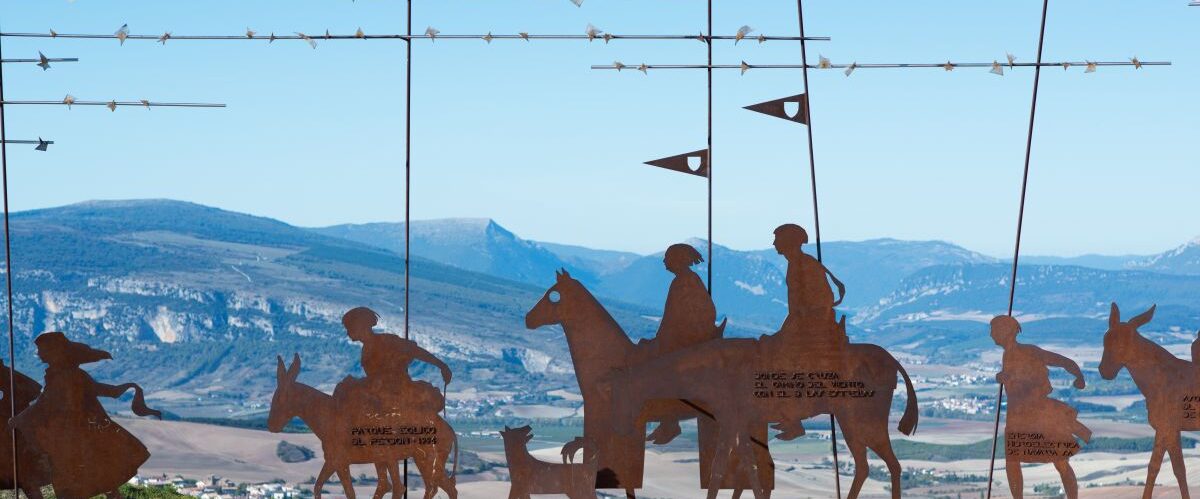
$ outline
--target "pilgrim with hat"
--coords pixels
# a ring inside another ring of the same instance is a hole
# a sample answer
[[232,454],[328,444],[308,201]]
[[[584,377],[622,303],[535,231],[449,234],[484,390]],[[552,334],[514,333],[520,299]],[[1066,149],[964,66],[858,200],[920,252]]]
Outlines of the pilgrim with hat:
[[109,417],[97,397],[118,398],[132,388],[135,393],[131,408],[135,415],[161,417],[161,413],[146,406],[142,388],[136,384],[108,385],[95,380],[80,366],[112,358],[109,353],[69,339],[62,332],[47,332],[34,339],[39,358],[48,366],[45,372],[45,386],[40,396],[26,409],[13,419],[13,425],[29,443],[42,452],[49,466],[56,498],[83,499],[104,495],[111,499],[121,497],[118,487],[137,474],[138,468],[151,456],[145,446],[135,437]]

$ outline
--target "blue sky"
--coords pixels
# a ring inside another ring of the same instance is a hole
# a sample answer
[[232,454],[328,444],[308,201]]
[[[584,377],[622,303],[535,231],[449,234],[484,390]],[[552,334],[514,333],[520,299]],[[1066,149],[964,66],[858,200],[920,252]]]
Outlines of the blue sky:
[[[10,147],[10,177],[13,210],[60,205],[88,199],[175,198],[272,217],[305,226],[403,218],[404,52],[399,41],[322,41],[315,51],[302,42],[126,42],[5,38],[4,57],[80,57],[46,72],[30,65],[5,65],[8,99],[138,99],[225,102],[228,110],[8,108],[9,138],[45,137],[59,142],[48,155]],[[642,161],[702,148],[705,142],[705,77],[703,71],[615,72],[589,70],[591,64],[704,63],[705,46],[695,41],[593,43],[441,40],[414,45],[413,217],[489,216],[527,238],[647,252],[705,232],[704,180],[640,165]],[[1176,246],[1200,234],[1200,162],[1197,158],[1200,9],[1179,0],[1149,2],[1057,0],[1050,5],[1046,60],[1171,60],[1168,68],[1044,70],[1024,243],[1028,254],[1152,253]],[[1007,256],[1012,245],[1033,70],[1019,68],[1000,78],[983,69],[905,70],[816,71],[811,75],[823,236],[828,240],[884,237],[948,240],[988,254]],[[738,249],[767,247],[774,227],[785,220],[811,224],[804,128],[742,110],[741,106],[800,92],[798,70],[718,71],[714,104],[715,241]],[[809,47],[837,63],[991,61],[1011,52],[1024,62],[1035,59],[1040,2],[902,2],[810,0],[805,7],[809,34],[834,37]],[[2,2],[2,30],[110,33],[126,22],[136,34],[293,33],[403,32],[405,3],[396,0],[150,1]],[[697,33],[705,24],[705,3],[699,0],[586,0],[581,9],[564,0],[417,0],[413,31],[433,26],[445,33],[582,33],[588,23],[614,33]],[[796,34],[795,3],[781,2],[719,2],[715,14],[717,34],[732,34],[743,23],[771,36]],[[790,42],[717,44],[717,63],[798,63],[800,45]]]

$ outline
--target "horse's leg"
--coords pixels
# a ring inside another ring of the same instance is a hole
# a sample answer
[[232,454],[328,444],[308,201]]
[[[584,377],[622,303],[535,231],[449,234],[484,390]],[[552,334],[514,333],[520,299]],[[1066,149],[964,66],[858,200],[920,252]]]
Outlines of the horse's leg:
[[388,471],[384,463],[378,462],[374,463],[377,476],[377,486],[372,499],[382,499],[389,489],[390,487],[390,483],[388,477]]
[[338,478],[341,482],[347,499],[355,499],[355,493],[352,482],[352,478],[349,469],[349,465],[346,464],[339,467],[336,471]]
[[1077,499],[1078,495],[1078,486],[1075,474],[1070,465],[1068,460],[1064,459],[1053,464],[1058,471],[1062,481],[1064,493],[1068,499]]
[[1166,437],[1164,437],[1162,432],[1156,432],[1154,447],[1151,454],[1151,458],[1148,466],[1146,483],[1143,494],[1143,499],[1151,499],[1156,478],[1161,466],[1166,448],[1165,441]]
[[856,433],[845,431],[846,426],[843,426],[843,439],[849,450],[854,461],[855,468],[854,475],[851,486],[847,495],[847,499],[856,499],[860,492],[863,485],[869,474],[869,465],[866,452],[866,447]]
[[874,451],[880,458],[884,460],[889,472],[893,499],[900,499],[901,495],[902,485],[901,479],[902,471],[899,461],[894,453],[886,427],[877,435],[872,435],[873,444],[868,444],[869,448]]
[[333,474],[333,470],[328,461],[326,461],[318,473],[314,486],[314,499],[321,499],[324,486],[328,479]]
[[738,443],[736,449],[738,453],[738,472],[746,475],[750,481],[751,489],[756,499],[767,499],[767,493],[764,489],[758,475],[757,463],[749,436],[748,434],[738,438]]
[[1182,499],[1190,499],[1187,483],[1185,463],[1183,457],[1179,432],[1173,432],[1171,437],[1166,446],[1169,454],[1174,474],[1177,480]]
[[729,459],[734,450],[732,445],[728,445],[725,438],[718,438],[719,443],[716,449],[710,471],[708,484],[707,499],[716,499],[717,495],[721,489],[724,482],[725,471],[728,466]]
[[1006,459],[1005,466],[1006,472],[1009,482],[1010,492],[1013,499],[1023,499],[1023,476],[1021,468],[1020,461],[1016,459]]
[[[387,464],[387,469],[392,478],[391,489],[392,499],[400,499],[406,496],[406,486],[404,477],[401,476],[400,459],[392,459]],[[425,485],[428,487],[428,483]]]
[[425,485],[425,490],[424,499],[431,499],[435,496],[438,489],[439,478],[435,469],[436,459],[436,453],[430,453],[422,455],[421,451],[414,457],[414,461]]

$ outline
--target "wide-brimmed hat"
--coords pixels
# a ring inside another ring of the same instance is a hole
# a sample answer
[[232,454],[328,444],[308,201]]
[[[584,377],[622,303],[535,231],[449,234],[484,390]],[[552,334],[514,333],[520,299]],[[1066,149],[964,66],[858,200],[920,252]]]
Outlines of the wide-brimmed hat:
[[111,355],[106,351],[95,349],[83,343],[71,341],[61,332],[47,332],[38,336],[34,342],[40,352],[49,359],[56,359],[75,366],[111,359]]

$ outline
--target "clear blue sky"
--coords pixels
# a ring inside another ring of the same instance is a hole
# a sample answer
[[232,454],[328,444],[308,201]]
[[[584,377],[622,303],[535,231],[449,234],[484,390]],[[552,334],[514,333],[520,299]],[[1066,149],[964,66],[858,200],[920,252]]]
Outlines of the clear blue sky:
[[[302,42],[126,42],[6,38],[4,57],[81,57],[45,72],[31,65],[5,65],[8,99],[140,99],[225,102],[226,110],[8,108],[9,138],[45,137],[59,142],[48,155],[10,147],[12,208],[22,210],[96,199],[159,197],[187,200],[276,218],[306,226],[403,218],[403,42],[394,41],[322,41],[315,51]],[[639,165],[642,161],[701,148],[705,142],[705,78],[702,71],[592,72],[591,63],[703,63],[705,47],[698,42],[495,42],[442,40],[414,45],[413,218],[491,217],[527,238],[647,252],[704,232],[704,180]],[[1096,74],[1052,69],[1044,71],[1024,246],[1029,254],[1144,253],[1162,251],[1200,234],[1199,159],[1200,10],[1181,1],[1054,0],[1050,5],[1046,60],[1171,60],[1170,68],[1102,68]],[[905,238],[947,240],[1004,257],[1011,250],[1033,70],[1019,69],[999,78],[982,69],[930,70],[814,71],[811,86],[825,239]],[[798,70],[719,71],[715,79],[716,242],[738,248],[767,247],[777,223],[811,221],[804,128],[742,110],[741,106],[801,91]],[[1011,52],[1022,61],[1034,60],[1041,1],[988,2],[808,1],[808,33],[834,37],[809,47],[837,63],[991,61]],[[404,2],[395,0],[150,1],[0,2],[2,30],[110,33],[126,22],[135,34],[277,32],[400,33],[404,26]],[[706,23],[702,0],[586,0],[581,9],[564,0],[417,0],[414,32],[433,26],[445,33],[582,33],[589,22],[613,33],[697,33]],[[794,35],[797,29],[794,2],[719,2],[715,13],[717,34],[731,34],[744,23],[770,35]],[[718,43],[717,63],[797,63],[798,43]]]

